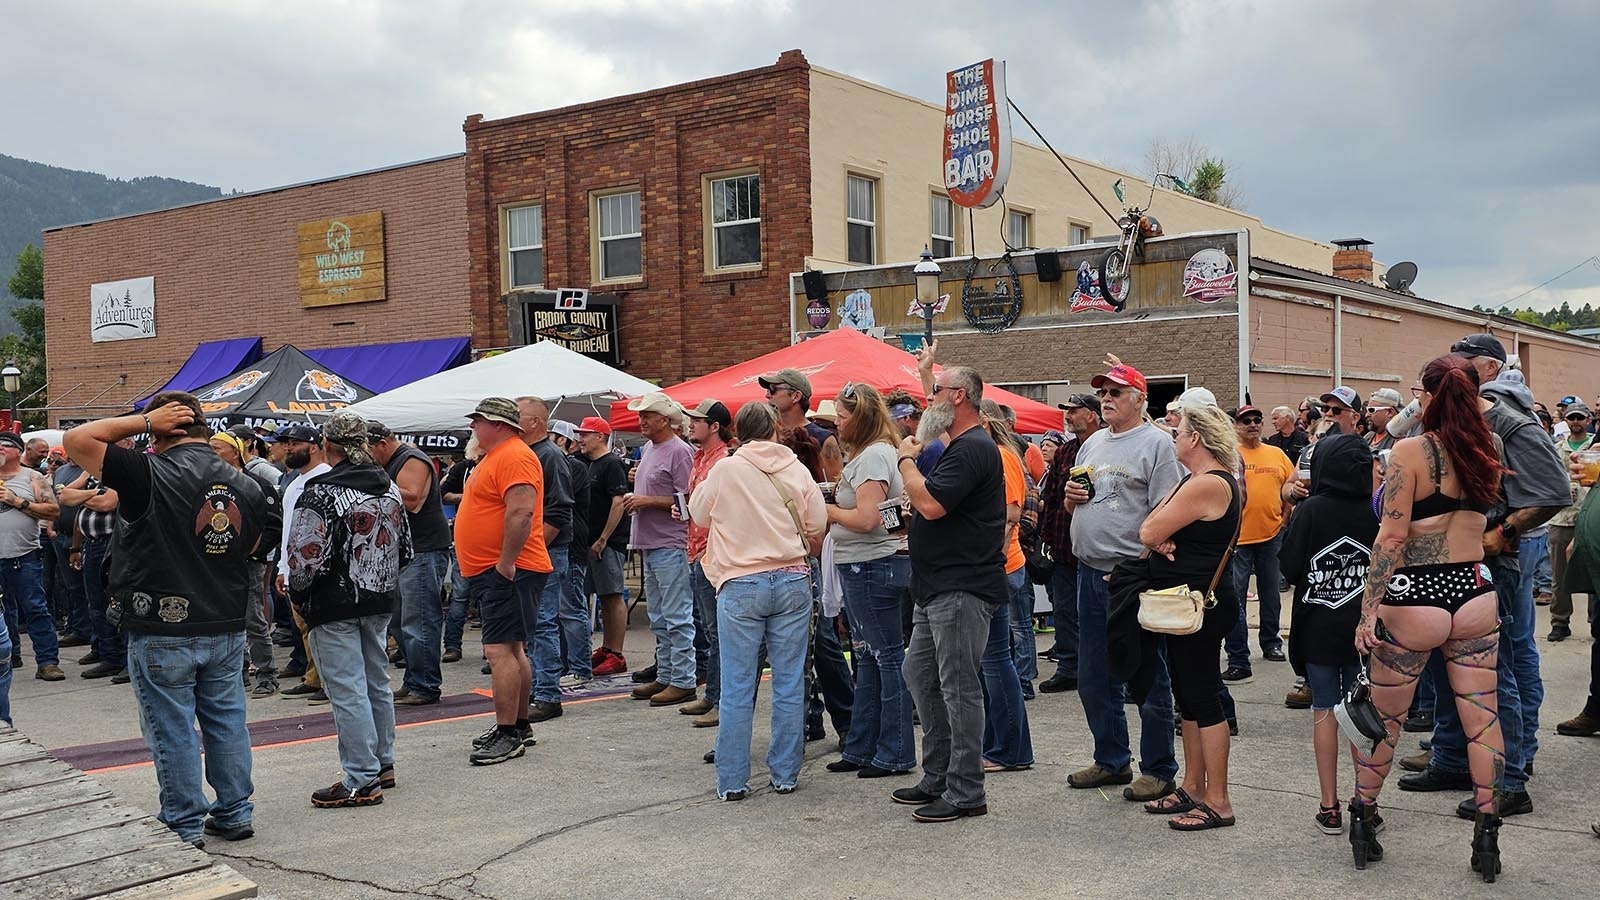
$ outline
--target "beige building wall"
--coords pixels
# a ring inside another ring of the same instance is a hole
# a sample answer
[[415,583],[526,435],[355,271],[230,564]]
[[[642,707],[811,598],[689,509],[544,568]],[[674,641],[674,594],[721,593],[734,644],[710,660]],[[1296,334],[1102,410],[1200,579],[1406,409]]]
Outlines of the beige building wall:
[[[811,70],[810,129],[814,250],[807,264],[826,270],[849,267],[846,242],[846,175],[852,173],[878,178],[878,263],[914,261],[930,239],[931,196],[945,194],[942,183],[943,107],[815,66]],[[1040,247],[1067,247],[1071,224],[1087,225],[1090,236],[1114,235],[1117,226],[1046,148],[1015,139],[1027,130],[1020,118],[1013,116],[1013,159],[1004,204],[1032,215],[1030,244]],[[1267,227],[1257,217],[1158,188],[1152,207],[1167,235],[1249,228],[1252,255],[1331,274],[1332,246]],[[957,208],[956,255],[985,254],[1002,253],[1003,205],[974,211],[970,230],[965,210]],[[1068,160],[1109,211],[1121,215],[1111,184],[1123,178],[1128,201],[1142,203],[1148,195],[1148,181],[1069,155]]]

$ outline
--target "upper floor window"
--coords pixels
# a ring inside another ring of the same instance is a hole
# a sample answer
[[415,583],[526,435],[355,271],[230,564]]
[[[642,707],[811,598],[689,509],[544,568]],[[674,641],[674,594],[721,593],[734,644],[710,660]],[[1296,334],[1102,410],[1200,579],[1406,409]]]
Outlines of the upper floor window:
[[760,263],[761,228],[759,175],[750,174],[712,180],[711,186],[712,259],[714,268],[723,268],[756,265]]
[[849,263],[870,264],[876,263],[877,236],[876,229],[876,203],[877,179],[852,174],[847,176],[847,251]]
[[1007,213],[1007,240],[1010,247],[1018,249],[1032,246],[1031,235],[1031,214],[1012,210]]
[[955,227],[954,204],[948,197],[937,195],[931,197],[931,252],[935,258],[947,258],[955,255]]
[[640,210],[640,194],[637,190],[596,197],[596,209],[598,248],[598,276],[602,280],[639,277],[642,273],[642,236]]
[[1089,231],[1088,226],[1075,223],[1069,224],[1069,246],[1077,246],[1089,243]]
[[506,210],[506,244],[510,287],[515,288],[543,285],[544,281],[542,206],[530,205]]

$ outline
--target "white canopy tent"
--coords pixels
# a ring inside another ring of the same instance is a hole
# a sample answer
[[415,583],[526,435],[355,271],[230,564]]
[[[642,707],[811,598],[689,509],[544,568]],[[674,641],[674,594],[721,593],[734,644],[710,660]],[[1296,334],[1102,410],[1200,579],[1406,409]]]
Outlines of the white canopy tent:
[[400,436],[418,436],[465,432],[468,428],[468,416],[484,397],[537,396],[550,402],[553,417],[577,423],[587,416],[609,417],[611,400],[658,390],[658,386],[615,369],[551,341],[542,341],[424,378],[346,407],[367,419],[381,421]]

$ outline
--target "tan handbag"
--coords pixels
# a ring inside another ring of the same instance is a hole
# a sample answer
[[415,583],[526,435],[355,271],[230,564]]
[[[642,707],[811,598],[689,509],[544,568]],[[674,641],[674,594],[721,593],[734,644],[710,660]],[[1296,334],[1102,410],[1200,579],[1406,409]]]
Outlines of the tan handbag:
[[1139,596],[1138,622],[1142,629],[1155,633],[1178,635],[1189,635],[1201,630],[1205,610],[1216,606],[1215,591],[1236,547],[1242,523],[1242,509],[1240,509],[1235,532],[1228,548],[1221,557],[1218,567],[1207,590],[1203,593],[1184,585],[1164,589],[1142,591]]

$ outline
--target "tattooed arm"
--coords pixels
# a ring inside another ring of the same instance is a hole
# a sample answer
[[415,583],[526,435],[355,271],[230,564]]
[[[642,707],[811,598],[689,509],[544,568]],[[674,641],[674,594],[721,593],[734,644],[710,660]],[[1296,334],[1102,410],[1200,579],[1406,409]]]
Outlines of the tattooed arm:
[[1416,438],[1397,443],[1392,453],[1383,488],[1380,527],[1372,552],[1359,621],[1355,636],[1356,650],[1364,655],[1380,642],[1376,635],[1377,610],[1389,580],[1399,566],[1408,559],[1408,543],[1416,472],[1420,469],[1422,455]]

